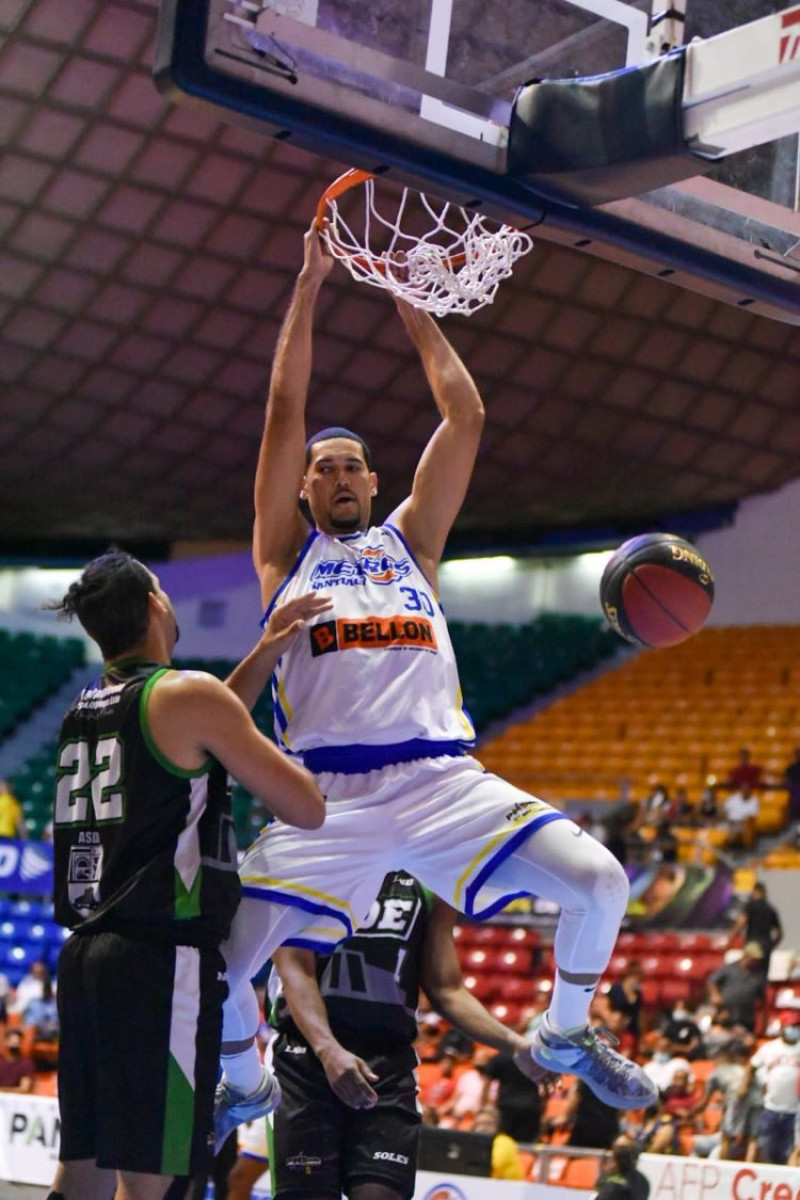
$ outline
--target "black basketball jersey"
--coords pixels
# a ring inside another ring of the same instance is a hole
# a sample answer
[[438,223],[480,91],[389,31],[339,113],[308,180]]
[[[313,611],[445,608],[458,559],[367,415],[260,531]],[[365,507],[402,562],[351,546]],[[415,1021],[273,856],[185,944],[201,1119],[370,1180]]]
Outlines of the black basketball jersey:
[[[367,919],[354,935],[329,955],[317,955],[317,979],[325,1003],[332,1032],[348,1049],[355,1051],[361,1046],[367,1050],[389,1043],[395,1049],[403,1045],[411,1046],[417,1035],[416,1012],[419,1001],[421,954],[429,917],[431,897],[418,881],[404,871],[387,874]],[[279,991],[272,1009],[271,1022],[278,1031],[303,1040],[292,1019],[283,994]]]
[[240,894],[235,837],[225,769],[213,759],[198,771],[185,771],[169,763],[154,744],[148,727],[147,704],[152,685],[169,669],[151,663],[133,662],[112,665],[78,696],[64,718],[59,739],[53,828],[55,881],[54,902],[56,921],[80,932],[111,930],[190,946],[217,945],[227,934]]

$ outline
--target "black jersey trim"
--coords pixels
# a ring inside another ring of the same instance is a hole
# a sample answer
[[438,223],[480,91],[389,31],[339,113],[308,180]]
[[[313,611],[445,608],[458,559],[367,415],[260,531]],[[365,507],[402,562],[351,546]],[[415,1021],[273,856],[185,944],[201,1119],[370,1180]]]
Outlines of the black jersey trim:
[[154,758],[163,769],[175,776],[182,778],[197,778],[209,773],[214,761],[210,758],[201,767],[193,769],[182,768],[175,764],[160,750],[155,741],[150,728],[147,707],[152,689],[156,682],[173,668],[161,667],[150,676],[142,690],[139,707],[139,718],[141,731],[148,749]]

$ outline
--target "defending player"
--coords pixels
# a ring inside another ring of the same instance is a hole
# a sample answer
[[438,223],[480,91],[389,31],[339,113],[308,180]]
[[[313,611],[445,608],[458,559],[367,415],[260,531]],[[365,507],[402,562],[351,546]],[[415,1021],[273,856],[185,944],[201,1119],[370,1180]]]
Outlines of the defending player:
[[[589,1003],[611,953],[628,897],[627,876],[612,855],[558,811],[489,774],[468,753],[475,733],[462,704],[455,660],[437,593],[436,572],[448,533],[466,495],[485,415],[474,381],[431,317],[397,300],[400,316],[419,355],[441,418],[418,464],[410,495],[380,527],[370,527],[370,509],[378,484],[363,439],[344,429],[325,429],[306,444],[305,409],[312,359],[312,322],[318,292],[332,265],[313,227],[306,235],[304,260],[276,350],[255,488],[254,558],[268,614],[294,596],[315,589],[331,596],[333,613],[313,623],[283,656],[275,673],[276,726],[282,745],[315,772],[327,802],[326,826],[306,839],[281,826],[272,826],[253,844],[242,867],[243,898],[226,951],[232,992],[225,1013],[222,1059],[228,1086],[217,1129],[251,1117],[267,1087],[252,1040],[259,1016],[249,980],[283,940],[325,952],[363,920],[387,870],[403,866],[453,906],[475,917],[488,917],[515,896],[532,893],[558,903],[562,910],[555,940],[557,969],[551,1004],[534,1042],[533,1057],[545,1070],[578,1074],[607,1104],[638,1109],[654,1101],[654,1087],[639,1067],[618,1055],[587,1026]],[[298,508],[298,496],[308,504],[313,524],[309,527]]]
[[207,674],[168,669],[178,632],[173,607],[155,575],[128,554],[114,551],[91,562],[55,608],[62,616],[75,617],[100,646],[105,662],[98,679],[82,691],[65,716],[59,740],[54,826],[55,918],[74,932],[60,952],[58,981],[60,1027],[59,1088],[61,1127],[60,1163],[50,1200],[173,1200],[185,1194],[189,1176],[206,1168],[219,1054],[225,965],[219,950],[240,896],[227,776],[228,770],[284,820],[307,829],[321,825],[325,806],[310,773],[281,754],[258,732],[242,700],[252,704],[262,689],[277,658],[304,626],[304,618],[325,611],[323,598],[299,597],[224,684]]
[[[270,1018],[280,1033],[272,1046],[274,1068],[284,1099],[272,1119],[272,1196],[277,1200],[308,1200],[345,1195],[351,1200],[403,1200],[414,1193],[420,1118],[417,1101],[415,1037],[420,988],[424,990],[432,1009],[469,1038],[513,1056],[526,1075],[535,1069],[525,1037],[499,1023],[464,985],[453,937],[455,912],[403,871],[389,872],[363,927],[331,955],[319,958],[303,948],[281,946],[273,960],[284,989]],[[302,1159],[312,1160],[306,1169],[297,1170]]]

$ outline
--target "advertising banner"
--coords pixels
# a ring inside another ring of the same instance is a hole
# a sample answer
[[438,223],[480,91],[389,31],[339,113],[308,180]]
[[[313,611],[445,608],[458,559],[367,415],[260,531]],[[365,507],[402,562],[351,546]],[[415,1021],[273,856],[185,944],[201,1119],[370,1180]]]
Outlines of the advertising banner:
[[46,896],[51,895],[53,884],[53,849],[50,843],[42,842],[22,841],[0,837],[0,892]]
[[52,1183],[58,1158],[60,1129],[57,1101],[53,1097],[0,1092],[0,1180],[39,1185],[47,1187]]

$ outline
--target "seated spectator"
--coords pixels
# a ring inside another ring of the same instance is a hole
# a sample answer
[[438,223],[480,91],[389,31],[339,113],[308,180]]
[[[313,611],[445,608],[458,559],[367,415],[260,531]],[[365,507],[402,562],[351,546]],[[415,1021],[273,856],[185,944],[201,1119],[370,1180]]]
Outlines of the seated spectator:
[[58,1040],[59,1030],[59,1024],[57,1004],[53,994],[52,980],[48,977],[44,980],[42,996],[32,998],[27,1005],[22,1015],[23,1026],[33,1028],[33,1036],[36,1041],[54,1042]]
[[716,824],[719,818],[719,810],[713,788],[708,785],[703,791],[700,802],[696,811],[697,824],[706,827]]
[[519,1148],[516,1140],[501,1128],[498,1111],[490,1106],[484,1106],[475,1115],[473,1132],[478,1133],[491,1134],[493,1138],[491,1160],[491,1177],[510,1180],[520,1180],[524,1177],[519,1156]]
[[782,785],[788,791],[789,810],[788,815],[794,838],[800,837],[800,748],[796,748],[794,753],[794,757],[787,765],[783,773]]
[[659,1090],[662,1096],[672,1083],[675,1072],[679,1070],[684,1070],[692,1081],[693,1077],[689,1062],[686,1058],[674,1053],[671,1042],[662,1032],[657,1036],[651,1059],[644,1066],[644,1070]]
[[740,789],[731,793],[724,802],[723,807],[724,822],[728,835],[728,845],[735,848],[751,849],[757,840],[756,822],[760,811],[759,799],[748,785],[743,785]]
[[21,840],[26,840],[28,836],[24,812],[21,804],[11,789],[9,782],[5,779],[0,779],[0,837]]
[[431,1115],[436,1113],[436,1120],[430,1119],[426,1123],[437,1124],[439,1111],[449,1103],[455,1088],[456,1079],[455,1070],[457,1058],[454,1050],[446,1050],[437,1064],[439,1069],[428,1082],[421,1086],[419,1098],[423,1111],[423,1116],[429,1110]]
[[13,1002],[9,1006],[9,1013],[21,1015],[31,1000],[41,998],[44,990],[45,981],[52,980],[44,960],[37,960],[32,963],[29,971],[20,980],[15,990]]
[[754,1045],[755,1039],[753,1032],[746,1029],[743,1025],[735,1023],[730,1013],[725,1007],[711,1008],[710,1014],[706,1017],[698,1017],[698,1023],[701,1027],[706,1056],[713,1059],[717,1057],[725,1045],[733,1040],[744,1043],[749,1046]]
[[670,1114],[679,1122],[684,1122],[690,1119],[698,1098],[696,1085],[685,1069],[678,1069],[673,1072],[672,1081],[664,1092],[663,1099],[663,1106],[664,1112]]
[[659,1100],[657,1104],[645,1110],[642,1126],[636,1138],[637,1150],[651,1154],[677,1155],[681,1154],[678,1125],[676,1119],[664,1110],[663,1101]]
[[3,1052],[0,1056],[0,1091],[30,1093],[33,1089],[35,1070],[33,1062],[22,1054],[22,1031],[16,1027],[7,1027],[4,1034]]
[[454,1088],[448,1101],[439,1107],[439,1124],[445,1127],[471,1129],[475,1115],[482,1106],[485,1088],[485,1081],[483,1070],[486,1062],[493,1052],[482,1047],[475,1051],[472,1059],[462,1059],[462,1070],[457,1075]]
[[695,1016],[686,1001],[678,1000],[672,1012],[663,1024],[662,1031],[669,1040],[673,1053],[681,1055],[690,1061],[704,1058],[706,1053],[702,1033],[696,1021]]
[[684,785],[680,785],[676,789],[669,816],[673,823],[680,826],[691,826],[695,824],[697,815],[694,807],[689,798],[687,789]]
[[668,815],[671,807],[671,802],[668,787],[662,783],[657,783],[651,792],[641,803],[639,811],[639,825],[651,825],[660,820],[662,816]]
[[713,1005],[726,1009],[734,1025],[740,1024],[753,1033],[756,1028],[757,1013],[765,998],[765,982],[761,966],[764,952],[756,941],[745,944],[741,958],[735,962],[725,964],[716,970],[709,979],[709,995]]

